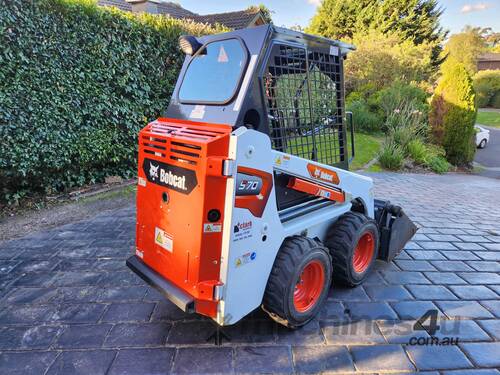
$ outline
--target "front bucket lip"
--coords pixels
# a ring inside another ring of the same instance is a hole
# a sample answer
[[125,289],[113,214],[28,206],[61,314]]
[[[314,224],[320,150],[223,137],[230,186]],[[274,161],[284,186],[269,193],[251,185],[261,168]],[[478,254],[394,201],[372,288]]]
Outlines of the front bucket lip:
[[147,265],[136,255],[133,255],[127,259],[126,264],[131,270],[147,283],[157,290],[169,300],[177,306],[183,311],[189,313],[195,313],[194,302],[194,298],[167,280]]

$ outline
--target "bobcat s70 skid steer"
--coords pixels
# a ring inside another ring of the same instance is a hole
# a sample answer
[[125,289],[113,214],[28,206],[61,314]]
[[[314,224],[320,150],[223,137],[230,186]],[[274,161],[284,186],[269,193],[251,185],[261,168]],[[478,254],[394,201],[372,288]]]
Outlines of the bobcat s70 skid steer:
[[139,133],[139,169],[138,173],[136,251],[126,262],[131,269],[181,309],[211,317],[220,325],[234,324],[260,305],[275,320],[290,327],[300,327],[318,314],[332,284],[357,286],[367,277],[376,259],[391,261],[416,231],[416,227],[400,208],[374,198],[372,179],[348,171],[350,157],[354,155],[353,129],[344,108],[343,60],[354,46],[268,25],[203,37],[182,36],[179,41],[186,57],[165,116],[150,123]]

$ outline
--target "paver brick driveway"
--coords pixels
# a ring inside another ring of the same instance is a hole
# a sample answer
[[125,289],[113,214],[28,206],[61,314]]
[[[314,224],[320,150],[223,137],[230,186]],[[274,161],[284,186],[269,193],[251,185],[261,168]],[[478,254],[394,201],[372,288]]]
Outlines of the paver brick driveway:
[[[233,340],[218,347],[205,341],[214,328],[207,319],[184,314],[148,287],[125,267],[124,260],[134,249],[134,207],[99,215],[92,219],[0,244],[0,374],[147,374],[180,373],[308,373],[312,372],[361,373],[390,373],[425,371],[434,374],[499,374],[500,359],[500,181],[472,176],[427,176],[382,174],[374,176],[377,195],[401,204],[421,228],[402,254],[391,264],[380,263],[365,285],[352,289],[332,288],[327,304],[319,319],[296,331],[290,331],[276,324],[258,311],[226,330]],[[428,310],[437,310],[439,318],[436,339],[430,339],[426,330],[413,330],[414,321]],[[435,345],[415,345],[416,340],[421,343],[431,342]],[[434,340],[442,344],[451,338],[451,345],[438,345]]]

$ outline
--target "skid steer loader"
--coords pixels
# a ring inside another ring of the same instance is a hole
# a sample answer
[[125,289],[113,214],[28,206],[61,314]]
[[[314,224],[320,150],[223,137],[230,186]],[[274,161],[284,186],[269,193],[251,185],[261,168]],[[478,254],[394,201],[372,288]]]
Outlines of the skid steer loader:
[[165,117],[149,123],[139,134],[136,251],[127,261],[128,267],[184,311],[209,316],[221,326],[234,324],[260,306],[274,319],[288,327],[299,327],[311,320],[320,310],[332,283],[354,287],[364,281],[378,258],[390,262],[417,230],[401,208],[374,198],[372,179],[348,171],[350,158],[354,155],[354,131],[344,106],[343,60],[354,46],[269,25],[265,25],[216,35],[202,37],[184,36],[178,41],[186,56]]

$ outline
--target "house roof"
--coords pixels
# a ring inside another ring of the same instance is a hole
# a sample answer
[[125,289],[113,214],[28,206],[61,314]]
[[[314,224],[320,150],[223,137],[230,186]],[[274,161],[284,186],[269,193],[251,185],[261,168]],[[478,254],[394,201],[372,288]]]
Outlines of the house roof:
[[230,12],[213,14],[204,15],[200,15],[195,18],[195,21],[213,24],[217,23],[222,24],[230,28],[235,29],[239,29],[247,27],[261,12],[258,8],[251,8],[246,10]]
[[170,15],[173,18],[190,18],[194,16],[197,16],[197,14],[190,11],[181,7],[179,4],[171,2],[157,2],[157,8],[159,13],[166,14]]
[[500,61],[500,53],[485,53],[481,55],[480,55],[478,59],[478,61],[485,61],[483,62],[492,61]]
[[132,6],[127,1],[123,0],[98,0],[98,5],[103,6],[112,6],[124,11],[132,11]]
[[98,0],[98,4],[102,6],[114,6],[125,11],[133,11],[132,4],[151,3],[155,4],[157,13],[167,15],[173,18],[182,19],[191,19],[196,22],[214,24],[218,23],[232,29],[239,29],[247,27],[262,14],[258,7],[253,7],[245,10],[221,13],[202,15],[197,14],[186,9],[174,2],[158,0]]

